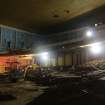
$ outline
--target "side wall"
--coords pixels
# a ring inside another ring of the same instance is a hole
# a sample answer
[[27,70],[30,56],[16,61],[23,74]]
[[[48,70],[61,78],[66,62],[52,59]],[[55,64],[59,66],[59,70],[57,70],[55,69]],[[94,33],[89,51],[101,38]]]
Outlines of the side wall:
[[78,51],[72,51],[64,53],[57,53],[53,55],[51,54],[48,60],[49,61],[45,63],[44,61],[43,67],[44,66],[46,66],[45,64],[47,64],[47,66],[69,66],[76,65],[80,65],[86,63],[89,59],[87,58],[90,58],[86,55],[88,54],[85,50],[81,51],[82,50]]

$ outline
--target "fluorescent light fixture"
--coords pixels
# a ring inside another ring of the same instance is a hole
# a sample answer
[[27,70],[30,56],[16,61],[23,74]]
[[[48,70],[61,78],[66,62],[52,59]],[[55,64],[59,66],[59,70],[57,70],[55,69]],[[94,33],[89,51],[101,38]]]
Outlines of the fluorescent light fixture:
[[102,43],[98,42],[96,43],[94,43],[85,45],[79,46],[82,48],[89,47],[100,44]]

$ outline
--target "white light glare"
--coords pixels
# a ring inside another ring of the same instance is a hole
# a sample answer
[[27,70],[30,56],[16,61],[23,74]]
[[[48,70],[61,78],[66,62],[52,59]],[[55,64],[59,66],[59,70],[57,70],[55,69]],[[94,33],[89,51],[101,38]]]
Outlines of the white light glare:
[[100,44],[100,42],[96,42],[98,43],[94,43],[85,45],[80,46],[81,48],[88,47],[89,47]]
[[45,53],[41,53],[41,59],[46,60],[44,61],[48,60],[48,52],[43,52]]
[[48,55],[48,52],[43,52],[45,53],[41,53],[41,55]]
[[95,27],[99,26],[97,25],[99,24],[95,24]]
[[90,47],[90,51],[94,54],[98,54],[102,52],[101,44],[99,43],[94,43],[96,44],[92,44]]
[[92,37],[93,33],[93,32],[89,30],[89,31],[86,32],[86,36],[88,37]]

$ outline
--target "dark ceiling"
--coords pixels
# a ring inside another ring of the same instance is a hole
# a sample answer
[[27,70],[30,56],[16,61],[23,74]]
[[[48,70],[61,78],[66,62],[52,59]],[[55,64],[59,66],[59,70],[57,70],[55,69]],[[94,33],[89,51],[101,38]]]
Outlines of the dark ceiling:
[[[95,9],[104,5],[105,4],[105,0],[0,0],[0,24],[2,24],[12,26],[23,29],[39,33],[50,33],[59,31],[71,28],[74,28],[75,25],[80,25],[86,24],[86,17],[90,16],[90,13],[93,17],[93,14],[89,12]],[[81,20],[83,20],[83,22],[78,22]],[[84,14],[87,13],[88,13],[88,15]],[[82,15],[83,18],[81,18]],[[78,19],[76,18],[77,16],[78,18]],[[92,21],[92,19],[89,20]],[[88,17],[87,20],[89,19]],[[99,11],[98,9],[97,11]],[[80,17],[78,17],[79,15]],[[95,15],[95,12],[94,13]]]

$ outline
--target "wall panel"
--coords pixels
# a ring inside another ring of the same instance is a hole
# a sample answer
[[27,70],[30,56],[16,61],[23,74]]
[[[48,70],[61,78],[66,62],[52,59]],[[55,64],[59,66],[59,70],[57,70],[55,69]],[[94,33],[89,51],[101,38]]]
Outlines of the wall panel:
[[62,66],[63,64],[63,56],[58,56],[58,66]]
[[66,55],[65,53],[65,65],[67,66],[72,65],[72,60],[71,53],[67,53]]

